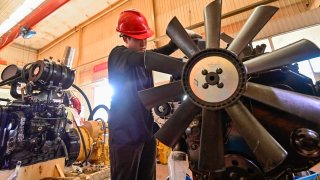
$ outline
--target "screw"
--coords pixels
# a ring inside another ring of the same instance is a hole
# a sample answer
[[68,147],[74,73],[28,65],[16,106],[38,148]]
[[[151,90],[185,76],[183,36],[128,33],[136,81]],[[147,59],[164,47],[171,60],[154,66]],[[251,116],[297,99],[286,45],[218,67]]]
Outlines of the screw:
[[202,72],[203,75],[207,75],[208,73],[209,72],[205,69],[203,69]]
[[164,112],[164,107],[163,106],[159,106],[158,109],[160,112]]
[[217,87],[219,88],[223,88],[224,84],[222,82],[218,84]]
[[237,173],[235,172],[231,172],[229,175],[230,178],[233,179],[238,179],[239,178]]
[[205,83],[201,86],[205,89],[207,89],[209,87],[208,83]]
[[222,74],[223,70],[221,68],[217,68],[216,71],[217,74]]
[[192,150],[196,150],[197,149],[197,145],[196,144],[192,144],[191,147]]

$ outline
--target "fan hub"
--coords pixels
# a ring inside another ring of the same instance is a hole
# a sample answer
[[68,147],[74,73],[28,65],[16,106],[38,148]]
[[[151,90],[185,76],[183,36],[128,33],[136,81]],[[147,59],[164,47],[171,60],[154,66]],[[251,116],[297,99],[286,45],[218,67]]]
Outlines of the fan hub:
[[245,84],[246,78],[245,68],[235,55],[228,51],[223,49],[208,49],[198,53],[189,60],[186,65],[184,69],[182,78],[184,90],[189,96],[193,102],[202,107],[208,108],[214,110],[223,108],[229,105],[239,99],[243,92]]

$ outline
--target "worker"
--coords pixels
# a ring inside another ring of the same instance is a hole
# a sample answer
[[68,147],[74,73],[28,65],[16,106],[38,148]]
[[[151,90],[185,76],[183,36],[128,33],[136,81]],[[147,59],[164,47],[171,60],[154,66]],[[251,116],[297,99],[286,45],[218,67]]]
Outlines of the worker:
[[[156,151],[156,142],[154,137],[152,128],[154,120],[151,111],[146,109],[138,97],[138,91],[153,87],[153,79],[151,70],[145,69],[144,62],[144,56],[147,46],[147,38],[151,37],[154,33],[150,28],[144,15],[137,10],[131,9],[122,12],[119,17],[116,31],[120,33],[120,37],[124,40],[125,45],[114,47],[109,55],[108,64],[109,82],[114,90],[114,94],[112,98],[108,124],[109,124],[109,140],[110,154],[111,180],[150,180],[155,179]],[[177,46],[171,40],[168,44],[152,51],[159,53],[168,55],[177,50]]]

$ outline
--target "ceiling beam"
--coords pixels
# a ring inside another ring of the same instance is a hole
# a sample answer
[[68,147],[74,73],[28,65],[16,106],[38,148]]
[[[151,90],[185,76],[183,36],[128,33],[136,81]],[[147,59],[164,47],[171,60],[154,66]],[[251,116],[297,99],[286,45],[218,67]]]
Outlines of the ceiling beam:
[[106,8],[95,15],[91,17],[85,21],[76,26],[72,29],[62,35],[49,43],[40,49],[39,50],[39,55],[43,53],[56,45],[62,41],[66,39],[75,33],[84,28],[90,24],[97,21],[98,20],[107,14],[111,12],[115,9],[119,7],[128,2],[130,1],[128,0],[117,0],[117,1],[106,7]]
[[16,25],[3,35],[0,38],[0,50],[2,49],[11,43],[17,38],[20,36],[20,31],[21,27],[25,27],[29,29],[31,29],[38,23],[56,10],[62,6],[70,0],[47,0],[44,2],[37,8],[33,11]]

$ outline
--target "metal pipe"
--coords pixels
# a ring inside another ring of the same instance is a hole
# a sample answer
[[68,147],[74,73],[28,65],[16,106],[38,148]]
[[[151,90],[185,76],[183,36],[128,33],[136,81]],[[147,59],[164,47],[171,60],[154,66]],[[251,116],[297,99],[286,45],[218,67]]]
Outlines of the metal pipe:
[[68,67],[71,68],[73,62],[76,49],[69,46],[67,46],[64,53],[64,57],[63,64]]

